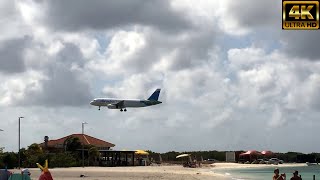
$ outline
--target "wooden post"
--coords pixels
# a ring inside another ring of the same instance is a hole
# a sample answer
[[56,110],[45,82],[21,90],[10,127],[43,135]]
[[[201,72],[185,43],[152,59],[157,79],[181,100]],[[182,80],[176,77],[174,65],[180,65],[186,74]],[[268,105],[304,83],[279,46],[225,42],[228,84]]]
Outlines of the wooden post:
[[135,163],[135,155],[134,157],[135,153],[133,151],[132,156],[132,164],[134,167]]
[[129,162],[128,164],[128,152],[125,152],[125,159],[126,163],[125,166],[128,166]]

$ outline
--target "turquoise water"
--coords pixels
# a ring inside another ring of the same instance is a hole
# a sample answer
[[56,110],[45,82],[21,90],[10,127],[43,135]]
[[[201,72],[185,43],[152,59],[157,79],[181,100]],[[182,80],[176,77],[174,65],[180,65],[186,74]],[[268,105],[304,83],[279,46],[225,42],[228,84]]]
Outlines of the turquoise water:
[[275,168],[279,168],[281,174],[282,173],[286,173],[286,178],[287,180],[291,178],[293,174],[292,174],[294,170],[298,170],[303,180],[312,180],[314,175],[316,176],[316,180],[320,180],[320,166],[307,166],[287,167],[283,167],[272,166],[268,167],[247,168],[232,169],[228,169],[212,170],[216,173],[224,174],[234,180],[272,180],[273,172]]

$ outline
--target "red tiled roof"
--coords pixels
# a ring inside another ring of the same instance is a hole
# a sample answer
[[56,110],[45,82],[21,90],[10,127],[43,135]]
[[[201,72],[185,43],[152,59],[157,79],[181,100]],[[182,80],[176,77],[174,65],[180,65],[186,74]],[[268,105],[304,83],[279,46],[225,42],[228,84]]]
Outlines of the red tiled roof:
[[[49,140],[48,143],[48,147],[61,146],[63,146],[64,143],[68,138],[73,137],[77,137],[81,143],[84,143],[84,145],[93,145],[97,147],[114,147],[115,145],[106,141],[98,139],[94,137],[84,134],[73,134],[66,136],[59,139],[53,140]],[[42,146],[44,146],[44,143],[39,144]]]

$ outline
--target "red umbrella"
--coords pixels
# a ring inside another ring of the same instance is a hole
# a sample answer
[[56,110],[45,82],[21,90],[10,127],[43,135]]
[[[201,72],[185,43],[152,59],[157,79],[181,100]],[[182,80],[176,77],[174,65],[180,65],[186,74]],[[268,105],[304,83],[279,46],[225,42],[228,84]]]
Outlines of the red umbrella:
[[253,150],[249,150],[251,151],[248,151],[244,153],[240,154],[240,156],[245,155],[260,155],[261,153],[257,151]]
[[239,155],[245,159],[248,159],[250,162],[255,159],[257,158],[257,156],[261,154],[260,152],[253,150],[249,150],[251,151],[248,151],[244,153],[243,153]]

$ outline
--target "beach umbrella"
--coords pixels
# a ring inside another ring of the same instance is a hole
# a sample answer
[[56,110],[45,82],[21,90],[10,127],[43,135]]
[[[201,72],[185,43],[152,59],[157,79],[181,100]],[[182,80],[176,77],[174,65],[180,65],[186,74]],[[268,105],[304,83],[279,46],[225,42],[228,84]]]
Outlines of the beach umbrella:
[[179,158],[191,156],[191,154],[183,154],[176,156],[176,158]]
[[253,150],[249,150],[251,151],[248,151],[244,153],[240,154],[240,156],[247,155],[260,155],[261,153],[257,151]]
[[188,157],[188,158],[191,163],[191,154],[182,154],[175,157],[178,158]]
[[251,151],[248,151],[239,155],[239,156],[244,157],[248,157],[249,162],[250,161],[254,161],[252,160],[257,159],[258,154],[259,155],[261,155],[261,153],[257,151],[253,150],[249,150]]
[[136,149],[135,154],[140,155],[149,155],[149,153],[143,150],[137,150]]
[[267,156],[273,155],[273,152],[271,151],[262,151],[261,154]]

